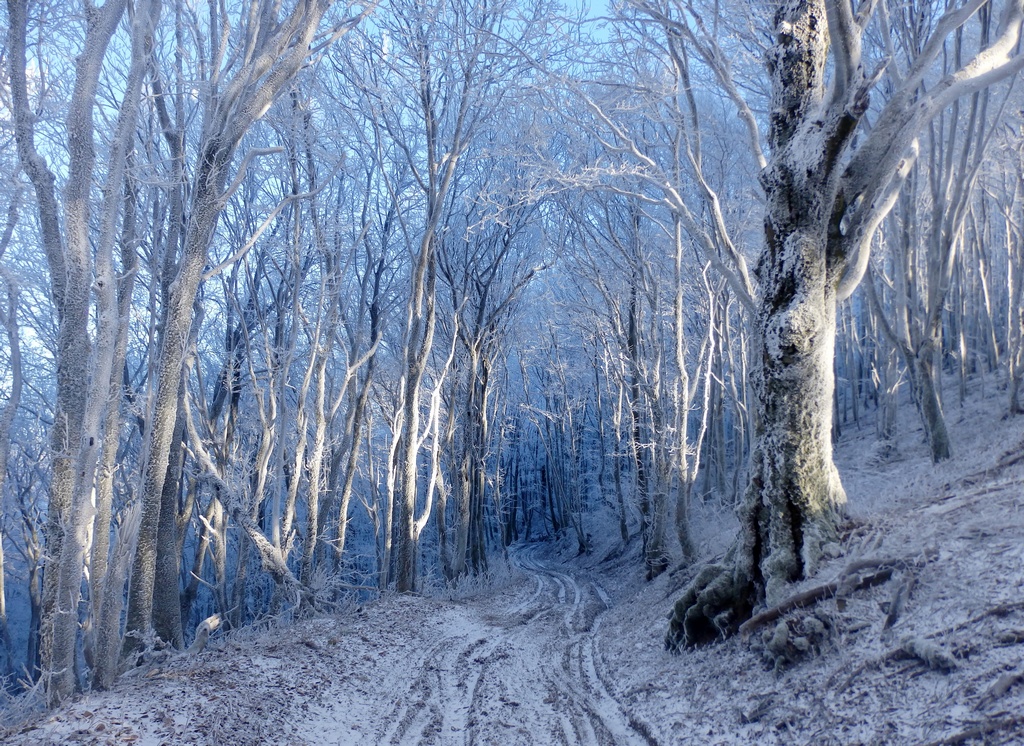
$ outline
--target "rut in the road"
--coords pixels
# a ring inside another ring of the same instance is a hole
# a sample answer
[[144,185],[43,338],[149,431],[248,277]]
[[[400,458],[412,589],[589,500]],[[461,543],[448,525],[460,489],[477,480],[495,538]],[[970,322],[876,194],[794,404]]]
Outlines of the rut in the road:
[[522,576],[512,592],[454,607],[443,638],[434,644],[389,711],[378,733],[380,743],[394,744],[580,744],[606,746],[656,743],[646,726],[636,720],[614,696],[602,675],[598,639],[601,614],[609,607],[609,596],[594,581],[579,582],[572,574],[556,569],[541,557],[539,547],[530,546],[513,553],[512,562]]

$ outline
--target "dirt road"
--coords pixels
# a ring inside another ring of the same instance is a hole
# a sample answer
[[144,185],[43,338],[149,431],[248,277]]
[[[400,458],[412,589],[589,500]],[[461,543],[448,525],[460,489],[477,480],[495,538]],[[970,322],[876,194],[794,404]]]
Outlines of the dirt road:
[[[461,603],[442,605],[434,611],[442,620],[438,636],[425,651],[407,651],[380,680],[380,703],[370,744],[469,744],[596,744],[612,746],[655,743],[645,726],[634,719],[611,694],[605,682],[598,633],[602,615],[611,602],[596,581],[576,578],[545,558],[541,547],[530,545],[515,552],[510,560],[521,577],[502,591]],[[344,680],[327,697],[337,701],[304,735],[312,742],[319,736],[331,743],[358,743],[351,733],[337,733],[337,740],[331,741],[328,722],[342,722],[353,713]]]

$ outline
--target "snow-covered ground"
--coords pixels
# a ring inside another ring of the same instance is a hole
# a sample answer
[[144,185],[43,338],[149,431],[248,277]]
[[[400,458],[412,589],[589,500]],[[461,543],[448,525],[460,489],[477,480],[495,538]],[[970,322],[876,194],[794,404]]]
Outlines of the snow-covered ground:
[[[662,647],[667,612],[693,571],[681,567],[648,584],[643,581],[635,544],[616,552],[616,532],[593,529],[595,551],[581,558],[540,543],[517,548],[510,557],[512,570],[493,586],[451,598],[390,597],[343,614],[264,631],[242,631],[215,641],[199,656],[180,656],[124,677],[111,692],[91,694],[41,718],[24,720],[1,732],[3,743],[22,744],[607,744],[1024,744],[1024,417],[1002,420],[1005,396],[990,387],[962,409],[953,404],[947,412],[957,456],[936,468],[931,465],[908,407],[899,459],[879,463],[872,425],[848,429],[836,453],[850,500],[851,519],[839,555],[793,593],[831,581],[854,563],[877,570],[876,560],[894,560],[891,580],[792,612],[785,619],[791,636],[811,641],[811,649],[780,667],[765,661],[779,658],[778,620],[741,638],[670,656]],[[728,530],[705,531],[702,549],[710,557],[724,550]],[[906,598],[891,628],[884,629],[889,607],[901,587]],[[714,508],[698,510],[698,526],[716,525]]]

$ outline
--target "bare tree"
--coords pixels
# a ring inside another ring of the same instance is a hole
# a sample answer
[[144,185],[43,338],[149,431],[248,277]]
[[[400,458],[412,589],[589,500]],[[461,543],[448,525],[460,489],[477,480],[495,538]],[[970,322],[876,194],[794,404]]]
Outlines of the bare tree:
[[[887,70],[895,88],[871,122],[871,129],[854,140],[869,109],[869,93],[886,67],[870,71],[862,47],[877,5],[868,2],[856,9],[847,2],[789,0],[778,7],[773,22],[774,43],[765,57],[772,88],[768,140],[771,156],[760,180],[766,196],[764,251],[757,267],[761,285],[751,370],[756,412],[750,480],[742,511],[740,537],[724,562],[705,569],[676,604],[665,643],[671,648],[703,642],[735,629],[758,603],[779,601],[788,583],[813,573],[825,544],[835,540],[837,523],[844,512],[845,494],[832,459],[833,358],[837,301],[848,296],[865,274],[873,233],[895,202],[915,155],[918,132],[951,103],[1019,71],[1024,61],[1018,50],[1024,5],[1016,0],[1003,4],[992,44],[927,88],[923,83],[950,38],[986,4],[975,0],[944,11],[906,70],[891,61]],[[888,18],[883,11],[878,18],[884,29]]]
[[[248,16],[236,48],[228,49],[229,36],[212,35],[210,78],[204,82],[203,132],[197,151],[198,155],[182,249],[168,301],[157,367],[157,381],[145,450],[147,454],[142,477],[142,515],[136,553],[133,561],[128,610],[129,649],[137,648],[149,629],[154,612],[154,584],[159,553],[178,551],[174,532],[160,530],[165,478],[177,427],[181,385],[191,329],[192,309],[205,268],[211,238],[223,205],[234,189],[227,181],[238,145],[252,124],[261,117],[292,81],[311,52],[323,16],[331,6],[330,0],[304,0],[287,12],[270,3],[257,3]],[[328,38],[329,42],[346,32],[370,11],[366,9],[342,21]],[[210,28],[219,29],[221,20],[216,9],[211,9]],[[252,150],[239,166],[239,179],[250,160],[260,154]],[[176,602],[166,613],[180,614]]]
[[[894,306],[890,314],[877,309],[881,328],[900,352],[909,375],[911,393],[919,411],[934,463],[953,455],[940,396],[941,359],[944,345],[944,310],[954,289],[956,271],[968,240],[966,229],[979,172],[1003,107],[998,107],[994,117],[989,110],[991,91],[985,88],[968,98],[965,117],[959,99],[929,124],[925,139],[926,158],[919,159],[898,202],[898,208],[890,220],[894,223],[889,249],[894,252],[892,277],[884,277],[884,284],[894,286]],[[990,44],[992,20],[990,6],[979,9],[979,46],[982,51]],[[962,66],[965,52],[962,32],[955,36],[952,53],[945,62],[943,74]],[[896,37],[912,49],[914,41],[905,30]],[[912,58],[914,53],[903,50],[903,56]],[[869,297],[877,301],[879,293],[869,293]],[[911,23],[904,18],[901,31]],[[888,317],[895,317],[896,324],[888,324]],[[901,10],[900,19],[912,8]]]
[[[42,653],[48,698],[54,703],[69,697],[74,688],[78,606],[86,545],[94,518],[90,498],[108,410],[118,325],[113,254],[123,181],[145,67],[161,5],[153,1],[139,8],[133,19],[131,61],[127,84],[109,154],[95,261],[90,253],[90,188],[95,164],[93,118],[97,88],[106,49],[128,4],[108,1],[99,11],[88,14],[83,52],[78,58],[74,88],[67,119],[70,154],[68,177],[64,190],[63,234],[53,192],[54,176],[34,146],[34,135],[27,95],[25,63],[26,4],[13,2],[8,5],[12,23],[12,95],[17,123],[16,133],[21,160],[35,187],[55,302],[59,316],[57,421],[52,431],[61,448],[55,455],[48,514],[47,550],[53,564],[45,576]],[[89,293],[93,287],[97,297],[97,338],[92,346],[88,335]]]

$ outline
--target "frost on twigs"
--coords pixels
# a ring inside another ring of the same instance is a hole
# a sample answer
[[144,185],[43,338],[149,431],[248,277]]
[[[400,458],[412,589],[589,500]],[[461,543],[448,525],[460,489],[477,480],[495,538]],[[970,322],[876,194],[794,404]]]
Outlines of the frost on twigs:
[[765,663],[777,672],[794,663],[820,653],[833,631],[833,624],[830,615],[820,610],[816,610],[780,620],[774,627],[769,627],[751,640],[751,648],[760,654]]
[[900,645],[902,652],[923,662],[931,669],[935,670],[950,671],[954,670],[959,666],[953,656],[936,644],[919,637],[907,637],[902,640]]

